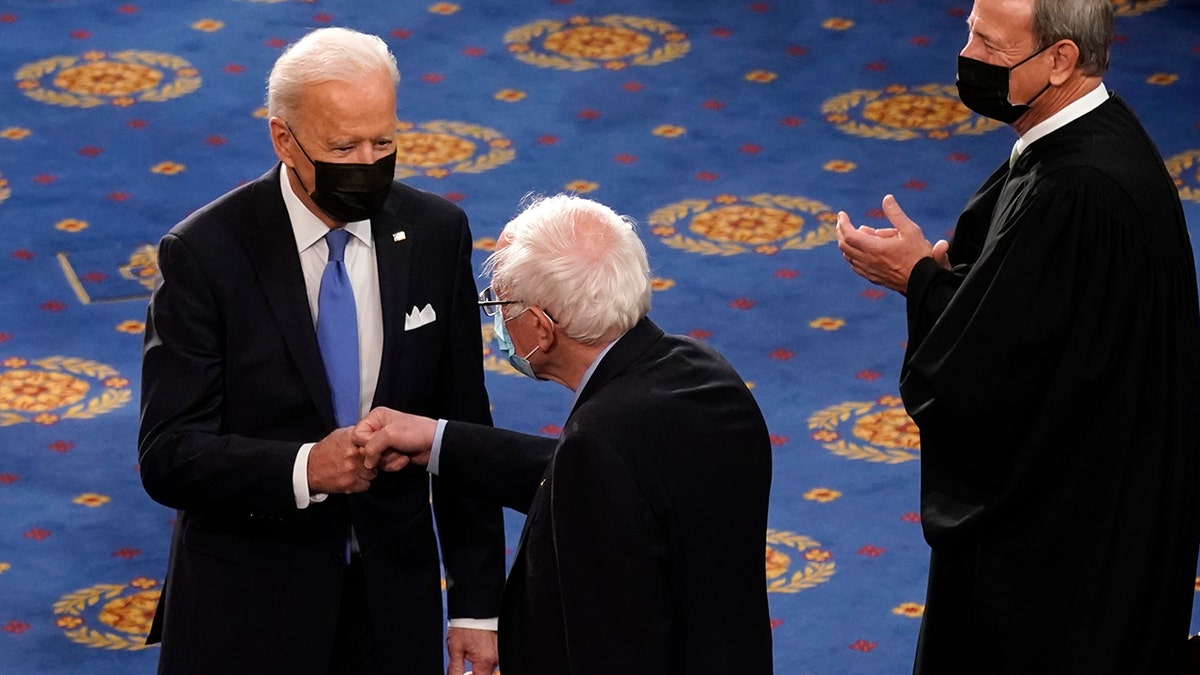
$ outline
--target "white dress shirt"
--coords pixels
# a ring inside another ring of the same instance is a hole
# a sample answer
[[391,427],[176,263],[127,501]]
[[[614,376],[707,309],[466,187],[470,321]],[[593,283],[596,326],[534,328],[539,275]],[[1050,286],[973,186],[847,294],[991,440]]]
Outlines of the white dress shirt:
[[[344,260],[354,293],[359,343],[360,373],[359,417],[369,412],[374,397],[382,358],[383,324],[377,267],[369,219],[345,224],[345,229],[352,234],[345,249]],[[314,327],[317,321],[320,284],[328,256],[328,247],[324,238],[329,228],[303,204],[290,185],[287,166],[281,167],[281,191],[289,216],[302,269]],[[297,507],[303,510],[312,502],[321,502],[327,497],[323,494],[310,495],[307,478],[307,461],[314,442],[302,446],[294,464],[293,485]]]
[[[371,409],[382,359],[383,331],[382,307],[373,239],[369,220],[346,223],[345,229],[352,234],[344,252],[344,263],[351,281],[357,315],[360,363],[360,391],[359,406],[360,418]],[[328,257],[328,247],[324,238],[329,228],[302,203],[291,187],[287,167],[281,167],[281,190],[289,215],[304,277],[314,328],[317,321],[320,283]],[[307,478],[308,457],[315,443],[306,443],[300,447],[293,469],[293,486],[297,508],[304,509],[311,503],[325,501],[327,494],[310,494]],[[449,619],[449,627],[497,631],[498,617],[480,619],[462,618]]]

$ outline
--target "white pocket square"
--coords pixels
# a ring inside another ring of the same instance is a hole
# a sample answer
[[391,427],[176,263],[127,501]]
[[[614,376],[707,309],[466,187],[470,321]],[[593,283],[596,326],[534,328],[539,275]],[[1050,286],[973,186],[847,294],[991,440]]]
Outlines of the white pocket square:
[[432,323],[436,320],[436,314],[431,304],[427,304],[423,309],[418,309],[415,305],[412,309],[405,317],[405,330],[407,331],[415,329],[427,324]]

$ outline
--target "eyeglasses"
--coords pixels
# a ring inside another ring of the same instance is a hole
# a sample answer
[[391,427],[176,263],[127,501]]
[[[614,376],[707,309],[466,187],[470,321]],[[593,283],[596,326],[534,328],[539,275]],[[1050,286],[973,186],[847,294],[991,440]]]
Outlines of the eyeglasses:
[[478,305],[482,310],[486,316],[493,317],[500,312],[502,306],[512,304],[520,304],[520,301],[512,300],[499,300],[495,294],[491,284],[478,294]]

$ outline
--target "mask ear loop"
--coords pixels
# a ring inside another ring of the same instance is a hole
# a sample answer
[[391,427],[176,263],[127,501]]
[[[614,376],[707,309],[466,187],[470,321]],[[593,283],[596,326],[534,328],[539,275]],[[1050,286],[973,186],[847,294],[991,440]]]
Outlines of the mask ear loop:
[[[1054,46],[1055,42],[1037,51],[1016,64],[1008,68],[1010,76],[1013,70],[1043,53],[1048,49]],[[1048,80],[1045,86],[1033,97],[1023,104],[1016,104],[1012,102],[1010,97],[1006,99],[1010,105],[1021,105],[1027,108],[1043,94],[1047,91],[1051,83]]]
[[[293,140],[302,152],[306,159],[315,167],[315,163],[305,150],[291,127],[289,123],[285,122],[285,126],[289,132]],[[300,183],[305,192],[311,196],[312,192],[308,190],[302,179],[294,167],[289,167]]]

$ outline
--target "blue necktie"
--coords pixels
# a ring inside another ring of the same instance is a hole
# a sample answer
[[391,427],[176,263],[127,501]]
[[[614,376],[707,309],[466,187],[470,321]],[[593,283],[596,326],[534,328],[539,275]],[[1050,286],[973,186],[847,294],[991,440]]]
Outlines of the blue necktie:
[[353,425],[359,420],[359,350],[355,301],[346,266],[343,260],[345,248],[351,235],[343,228],[328,231],[325,237],[329,250],[328,260],[322,276],[318,299],[317,337],[331,391],[336,422],[341,427]]

